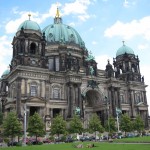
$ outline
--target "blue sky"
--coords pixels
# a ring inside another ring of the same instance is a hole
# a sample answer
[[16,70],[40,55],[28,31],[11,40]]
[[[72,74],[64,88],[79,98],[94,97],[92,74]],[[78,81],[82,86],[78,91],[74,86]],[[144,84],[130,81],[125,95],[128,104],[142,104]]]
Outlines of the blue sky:
[[[149,54],[150,46],[150,4],[149,0],[62,0],[58,1],[52,0],[25,0],[27,1],[19,0],[14,0],[8,1],[4,0],[0,0],[0,54],[0,76],[7,68],[10,63],[12,55],[12,47],[11,43],[19,25],[24,21],[28,19],[28,14],[31,13],[31,20],[35,21],[39,24],[42,29],[48,25],[53,23],[53,19],[56,13],[57,5],[59,8],[60,12],[63,19],[63,23],[71,26],[76,29],[82,38],[88,50],[92,52],[96,59],[98,63],[98,68],[105,69],[108,58],[112,64],[113,57],[116,57],[116,52],[122,45],[122,41],[124,40],[126,45],[132,48],[135,54],[139,56],[141,73],[145,78],[145,84],[150,85],[150,52]],[[150,87],[147,87],[147,97],[150,105]]]

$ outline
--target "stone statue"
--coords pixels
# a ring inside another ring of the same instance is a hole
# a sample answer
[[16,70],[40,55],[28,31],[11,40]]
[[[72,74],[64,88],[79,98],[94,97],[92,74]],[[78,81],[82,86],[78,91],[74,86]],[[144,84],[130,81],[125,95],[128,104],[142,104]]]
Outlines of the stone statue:
[[116,107],[116,114],[118,115],[122,113],[122,110]]
[[94,60],[95,60],[94,55],[93,57],[91,52],[89,52],[89,54],[85,60],[87,61]]
[[76,115],[80,115],[80,108],[78,107],[76,107],[75,112]]
[[91,76],[95,73],[94,72],[93,66],[90,66],[89,70],[90,68],[90,74]]

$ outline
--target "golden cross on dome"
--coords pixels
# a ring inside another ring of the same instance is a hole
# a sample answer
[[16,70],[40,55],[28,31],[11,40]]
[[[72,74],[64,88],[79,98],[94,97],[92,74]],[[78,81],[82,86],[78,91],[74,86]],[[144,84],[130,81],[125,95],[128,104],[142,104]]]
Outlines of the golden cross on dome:
[[125,43],[124,45],[125,41],[121,41],[123,42],[123,47],[125,45]]
[[59,18],[60,16],[59,10],[58,7],[58,3],[57,1],[57,6],[56,17]]
[[29,19],[30,21],[31,14],[29,12],[28,17],[29,15]]

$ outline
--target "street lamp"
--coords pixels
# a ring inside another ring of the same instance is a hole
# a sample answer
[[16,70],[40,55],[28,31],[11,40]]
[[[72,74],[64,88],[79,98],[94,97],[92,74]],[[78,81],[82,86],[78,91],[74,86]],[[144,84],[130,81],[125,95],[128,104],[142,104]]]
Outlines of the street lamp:
[[107,121],[108,125],[108,131],[110,134],[110,128],[109,115],[109,101],[107,96],[105,96],[106,108],[107,112],[107,116],[108,122]]
[[121,109],[120,109],[116,107],[116,112],[117,120],[117,124],[118,134],[120,132],[119,125],[119,116],[122,112]]
[[24,146],[26,146],[26,115],[27,111],[26,106],[26,102],[24,105]]

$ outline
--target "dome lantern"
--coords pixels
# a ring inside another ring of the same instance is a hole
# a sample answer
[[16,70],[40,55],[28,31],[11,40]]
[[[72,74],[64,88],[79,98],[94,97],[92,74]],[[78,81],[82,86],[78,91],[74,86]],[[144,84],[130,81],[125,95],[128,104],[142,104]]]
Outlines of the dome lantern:
[[21,26],[19,26],[17,31],[20,31],[21,29],[28,30],[33,30],[37,31],[41,33],[41,29],[39,25],[34,21],[31,20],[31,14],[28,14],[29,20],[25,20],[24,22],[19,25]]
[[125,42],[126,41],[121,41],[123,42],[123,46],[118,49],[116,53],[116,57],[117,57],[124,54],[130,54],[134,55],[134,51],[129,47],[124,44]]

